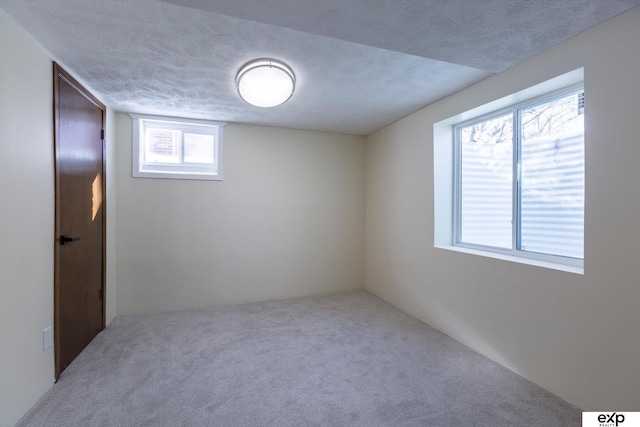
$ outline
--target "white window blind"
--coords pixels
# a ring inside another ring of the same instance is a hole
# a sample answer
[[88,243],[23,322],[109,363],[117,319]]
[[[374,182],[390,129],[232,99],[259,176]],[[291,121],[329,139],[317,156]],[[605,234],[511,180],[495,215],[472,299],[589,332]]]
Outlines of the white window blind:
[[584,203],[584,126],[582,110],[583,96],[580,92],[532,107],[519,110],[522,131],[520,145],[521,180],[520,189],[520,229],[518,246],[519,250],[583,259]]
[[459,240],[472,244],[502,248],[512,248],[512,226],[511,222],[513,206],[513,146],[512,142],[513,128],[513,116],[508,114],[488,119],[460,128],[460,191]]

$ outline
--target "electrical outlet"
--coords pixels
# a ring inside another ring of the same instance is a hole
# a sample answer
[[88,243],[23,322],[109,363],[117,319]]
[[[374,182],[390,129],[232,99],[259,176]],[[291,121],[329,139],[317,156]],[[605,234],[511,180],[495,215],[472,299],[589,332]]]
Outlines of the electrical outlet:
[[53,343],[53,333],[52,328],[53,327],[49,326],[43,330],[43,351],[44,351],[51,347]]

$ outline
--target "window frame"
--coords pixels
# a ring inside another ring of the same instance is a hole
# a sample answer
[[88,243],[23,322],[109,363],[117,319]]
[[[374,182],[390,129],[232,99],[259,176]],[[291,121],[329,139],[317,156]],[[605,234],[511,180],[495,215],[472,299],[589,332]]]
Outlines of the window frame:
[[[566,256],[534,252],[519,249],[519,242],[521,223],[520,211],[521,207],[521,147],[522,139],[520,110],[537,106],[568,96],[585,92],[584,80],[576,83],[496,109],[463,121],[452,123],[453,153],[453,178],[452,235],[452,246],[482,252],[488,252],[512,257],[521,258],[580,268],[584,267],[584,258],[574,258]],[[462,201],[461,172],[462,168],[461,143],[461,129],[476,124],[507,114],[511,114],[513,119],[512,154],[512,224],[511,233],[512,243],[509,249],[461,241],[462,215],[461,209]],[[584,226],[583,228],[583,246],[584,244]],[[586,178],[586,170],[582,178]]]
[[[132,146],[132,177],[142,178],[181,179],[194,180],[206,180],[223,181],[223,130],[227,123],[207,120],[181,118],[130,113],[133,123]],[[159,129],[178,130],[183,133],[183,138],[181,152],[181,159],[184,152],[184,133],[208,135],[213,135],[213,149],[214,161],[213,165],[198,163],[181,162],[176,164],[164,163],[144,163],[144,156],[145,147],[144,142],[145,127],[147,123],[157,123]]]

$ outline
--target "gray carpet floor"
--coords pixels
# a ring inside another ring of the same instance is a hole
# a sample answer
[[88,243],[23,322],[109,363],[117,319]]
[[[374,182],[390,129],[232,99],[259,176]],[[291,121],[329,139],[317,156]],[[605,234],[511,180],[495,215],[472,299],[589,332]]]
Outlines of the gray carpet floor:
[[117,317],[79,356],[63,373],[60,379],[24,417],[18,426],[422,426],[578,426],[582,423],[580,410],[514,373],[495,363],[365,291],[330,296],[222,306],[205,309]]

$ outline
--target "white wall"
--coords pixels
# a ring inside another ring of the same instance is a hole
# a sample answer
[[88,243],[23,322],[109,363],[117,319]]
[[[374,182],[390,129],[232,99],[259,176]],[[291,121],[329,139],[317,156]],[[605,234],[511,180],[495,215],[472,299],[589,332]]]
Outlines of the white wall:
[[0,426],[13,425],[23,414],[52,384],[54,372],[53,349],[42,352],[42,330],[53,323],[53,246],[54,224],[54,180],[52,112],[52,68],[50,56],[0,9],[0,344]]
[[[518,65],[424,109],[368,137],[366,151],[366,288],[388,301],[539,384],[568,401],[586,410],[640,411],[640,280],[637,268],[640,261],[640,140],[638,128],[640,113],[640,54],[640,8],[636,8]],[[462,112],[583,66],[585,71],[586,108],[586,190],[585,275],[579,275],[434,248],[433,124]]]
[[[54,177],[54,166],[52,110],[53,96],[52,57],[0,8],[0,426],[13,426],[54,382],[54,349],[42,350],[42,330],[53,323]],[[107,296],[111,298],[114,294],[114,266],[110,264],[108,268]],[[112,299],[107,299],[108,320],[112,320],[115,310]],[[113,200],[113,187],[108,183],[108,202]],[[113,227],[107,235],[113,241]],[[113,140],[109,139],[106,144],[113,147]],[[107,224],[114,223],[110,217]]]
[[109,107],[107,107],[105,126],[106,162],[106,212],[107,216],[106,221],[106,319],[107,326],[116,315],[116,236],[116,189],[115,158],[116,136],[116,113]]
[[285,298],[362,289],[364,285],[364,138],[329,133],[311,132],[245,125],[227,124],[224,133],[224,181],[167,180],[131,177],[131,119],[127,114],[117,114],[117,303],[118,313],[143,312],[204,306],[222,303]]

